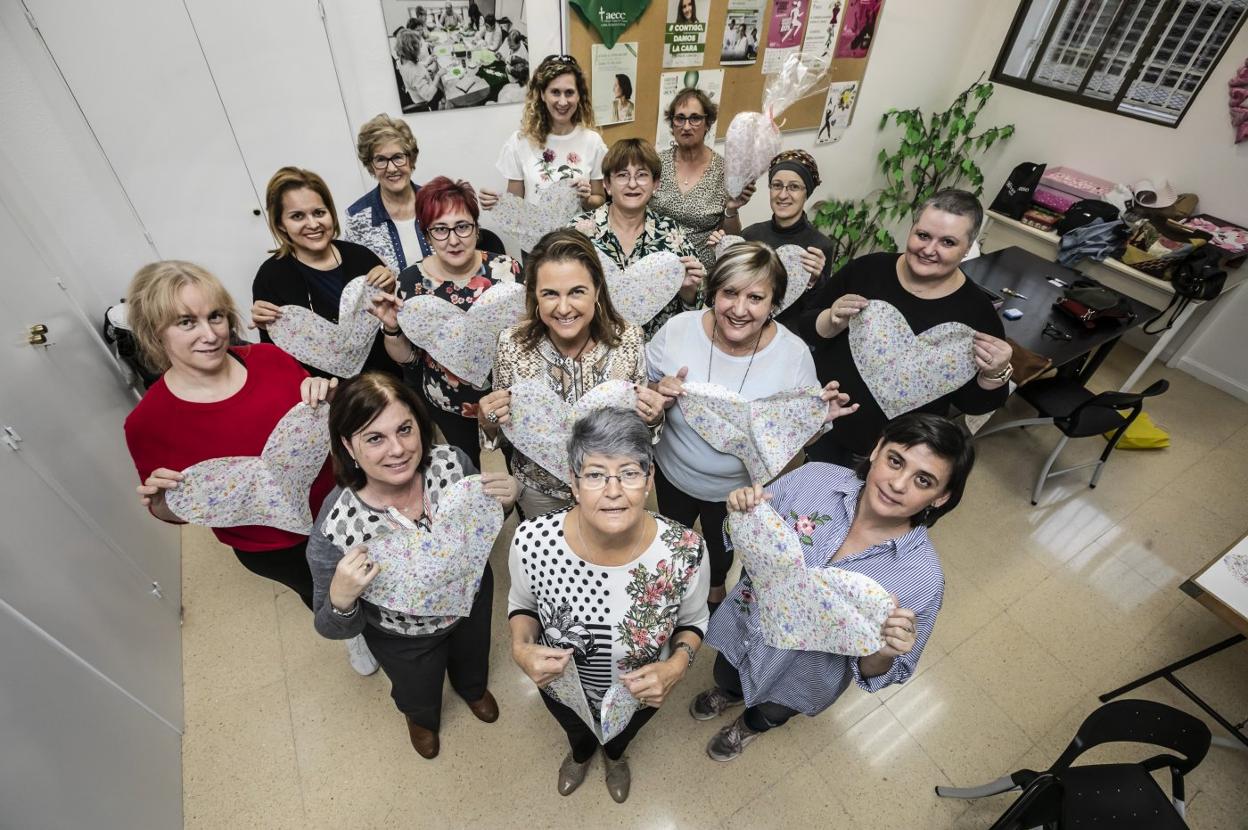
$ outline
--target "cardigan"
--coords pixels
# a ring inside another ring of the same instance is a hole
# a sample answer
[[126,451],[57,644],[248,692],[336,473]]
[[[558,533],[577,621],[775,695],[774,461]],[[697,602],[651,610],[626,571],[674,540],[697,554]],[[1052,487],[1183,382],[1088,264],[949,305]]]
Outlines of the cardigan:
[[[351,242],[363,245],[375,253],[396,274],[414,263],[408,262],[400,242],[398,231],[385,208],[381,197],[380,184],[347,208],[347,219],[344,237]],[[417,218],[415,225],[420,243],[420,258],[431,255],[432,251],[427,238]],[[419,186],[412,182],[412,191],[419,192]]]

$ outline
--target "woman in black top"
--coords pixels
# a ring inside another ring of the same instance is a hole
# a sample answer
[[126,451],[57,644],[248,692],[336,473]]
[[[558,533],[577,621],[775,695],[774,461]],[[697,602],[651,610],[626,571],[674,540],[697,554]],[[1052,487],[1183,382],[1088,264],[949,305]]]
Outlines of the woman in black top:
[[[263,342],[272,342],[266,330],[267,325],[280,317],[282,305],[301,305],[332,321],[337,322],[341,294],[346,284],[358,276],[366,276],[370,284],[387,291],[393,290],[397,278],[376,254],[363,246],[337,239],[340,229],[332,197],[324,180],[313,172],[290,166],[279,169],[270,180],[266,189],[266,204],[269,227],[278,246],[260,267],[253,282],[252,320]],[[386,353],[380,332],[364,368],[398,374],[399,369]],[[327,373],[306,365],[309,372],[323,376]]]
[[915,410],[947,416],[951,405],[968,414],[991,412],[1006,401],[1012,349],[1004,338],[1004,328],[987,295],[966,278],[958,266],[977,236],[984,215],[978,200],[967,191],[948,190],[936,194],[921,206],[902,254],[874,253],[856,259],[831,277],[811,298],[801,322],[801,336],[812,345],[820,383],[838,380],[842,391],[860,405],[858,411],[838,419],[834,429],[808,450],[808,458],[853,467],[853,457],[868,455],[887,419],[855,365],[847,331],[851,319],[865,309],[869,300],[882,300],[897,308],[916,335],[945,322],[960,322],[974,329],[974,361],[979,373],[959,388],[919,407]]

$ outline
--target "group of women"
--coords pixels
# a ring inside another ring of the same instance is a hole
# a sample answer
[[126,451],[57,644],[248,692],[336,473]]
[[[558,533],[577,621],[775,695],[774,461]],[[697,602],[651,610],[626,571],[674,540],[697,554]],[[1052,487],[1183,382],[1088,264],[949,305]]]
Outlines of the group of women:
[[[943,575],[926,529],[958,503],[974,459],[966,436],[945,414],[989,411],[1005,398],[1010,352],[992,308],[957,267],[976,236],[983,213],[970,193],[942,192],[919,211],[902,254],[871,254],[829,275],[830,242],[808,224],[803,207],[820,180],[815,160],[802,150],[780,153],[767,172],[772,218],[741,230],[738,212],[754,192],[726,193],[723,159],[704,142],[718,112],[702,92],[685,89],[667,110],[673,145],[662,153],[637,138],[606,147],[594,126],[584,73],[570,56],[550,56],[532,74],[520,129],[504,143],[497,165],[509,193],[531,200],[556,181],[572,180],[584,211],[515,261],[479,222],[499,193],[442,177],[415,186],[416,141],[406,122],[380,114],[361,128],[357,155],[378,185],[348,208],[345,240],[325,181],[309,171],[282,167],[269,183],[265,199],[276,248],[256,273],[250,314],[263,343],[246,344],[237,305],[215,277],[189,262],[155,262],[136,273],[128,298],[131,325],[147,362],[163,373],[126,422],[126,437],[138,470],[140,500],[158,520],[180,522],[164,498],[192,464],[215,457],[259,455],[276,423],[297,403],[329,407],[330,456],[310,488],[311,535],[257,526],[213,529],[246,567],[295,591],[312,611],[320,634],[347,641],[351,665],[362,674],[384,669],[416,752],[429,759],[439,753],[443,677],[484,723],[500,716],[487,682],[494,576],[486,563],[468,616],[416,616],[363,598],[379,571],[367,544],[382,534],[430,527],[445,491],[481,468],[481,449],[503,448],[510,472],[484,474],[480,486],[505,509],[522,513],[510,545],[509,623],[515,663],[543,689],[574,669],[591,712],[624,690],[641,706],[607,740],[553,693],[541,696],[571,745],[558,770],[557,790],[567,796],[580,785],[601,742],[607,789],[621,803],[631,788],[625,749],[686,675],[704,640],[716,648],[713,686],[694,697],[689,714],[707,721],[740,704],[745,711],[710,737],[706,753],[720,762],[736,758],[750,741],[796,714],[817,715],[852,682],[871,692],[911,676],[942,601]],[[861,658],[773,648],[762,637],[757,595],[747,574],[728,584],[733,552],[725,518],[769,501],[800,536],[807,568],[842,568],[872,577],[896,597],[877,652]],[[976,378],[918,410],[888,421],[856,367],[845,330],[871,299],[891,302],[917,332],[954,319],[975,327]],[[740,458],[712,447],[685,418],[680,402],[690,382],[714,383],[751,401],[801,387],[821,387],[825,424],[803,463],[770,483],[754,481]],[[430,294],[466,310],[494,284],[523,282],[524,315],[499,335],[490,385],[475,389],[406,338],[397,312],[413,295]],[[266,330],[292,304],[334,320],[345,283],[360,275],[378,289],[371,305],[381,327],[364,371],[355,378],[326,377],[272,345]],[[513,385],[528,380],[569,404],[612,379],[633,385],[636,405],[598,409],[573,424],[563,476],[507,445]],[[667,307],[643,327],[626,321],[612,304],[599,254],[623,268],[657,250],[679,255],[686,279]],[[807,292],[784,316],[779,314],[791,278],[774,247],[800,245]],[[718,257],[714,246],[724,231],[746,237]],[[646,509],[653,490],[659,512]]]

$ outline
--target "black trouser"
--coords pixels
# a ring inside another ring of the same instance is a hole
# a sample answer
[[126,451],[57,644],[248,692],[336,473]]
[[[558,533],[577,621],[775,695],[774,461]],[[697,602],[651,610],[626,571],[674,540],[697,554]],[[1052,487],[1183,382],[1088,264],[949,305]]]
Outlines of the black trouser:
[[724,586],[733,558],[731,553],[726,549],[723,536],[723,525],[727,515],[726,503],[702,501],[685,493],[665,478],[661,470],[656,468],[655,487],[660,514],[691,528],[695,520],[700,518],[702,532],[708,551],[711,570],[710,586],[714,588]]
[[[547,708],[559,723],[567,735],[574,759],[578,763],[583,763],[589,760],[599,745],[598,740],[594,733],[572,709],[555,700],[543,692],[540,696]],[[622,757],[628,745],[644,725],[657,713],[658,709],[651,707],[642,707],[633,716],[625,729],[604,745],[605,754],[614,761]]]
[[469,615],[448,631],[424,637],[406,637],[366,624],[363,634],[372,653],[392,683],[392,696],[397,708],[418,725],[435,732],[439,731],[444,677],[449,677],[452,688],[466,701],[473,702],[482,698],[487,690],[493,591],[494,583],[492,568],[487,564]]
[[311,611],[313,604],[313,582],[306,556],[306,540],[288,548],[268,551],[250,552],[234,548],[235,555],[242,565],[255,574],[282,584],[296,593]]
[[481,466],[480,457],[480,446],[477,420],[464,417],[459,414],[446,411],[426,399],[428,411],[449,444],[463,451],[472,462],[475,468],[479,471]]
[[[779,703],[763,702],[746,708],[744,716],[747,727],[756,732],[763,732],[782,725],[799,712]],[[721,654],[716,657],[713,669],[714,680],[719,689],[736,698],[744,698],[738,670]]]

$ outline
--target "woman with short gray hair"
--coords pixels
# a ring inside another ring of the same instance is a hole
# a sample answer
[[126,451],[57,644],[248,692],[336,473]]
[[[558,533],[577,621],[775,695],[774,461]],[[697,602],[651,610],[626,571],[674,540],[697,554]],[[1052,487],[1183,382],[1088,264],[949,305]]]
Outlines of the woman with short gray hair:
[[695,659],[708,619],[705,547],[699,534],[644,509],[654,479],[650,429],[635,411],[608,406],[576,421],[567,447],[575,506],[520,523],[511,543],[509,611],[513,659],[544,693],[541,700],[567,734],[571,749],[559,767],[557,790],[566,797],[581,784],[600,741],[593,729],[545,688],[573,666],[596,724],[601,722],[604,697],[613,686],[623,686],[641,705],[621,731],[603,743],[606,785],[615,802],[626,801],[632,781],[624,750],[686,674]]

